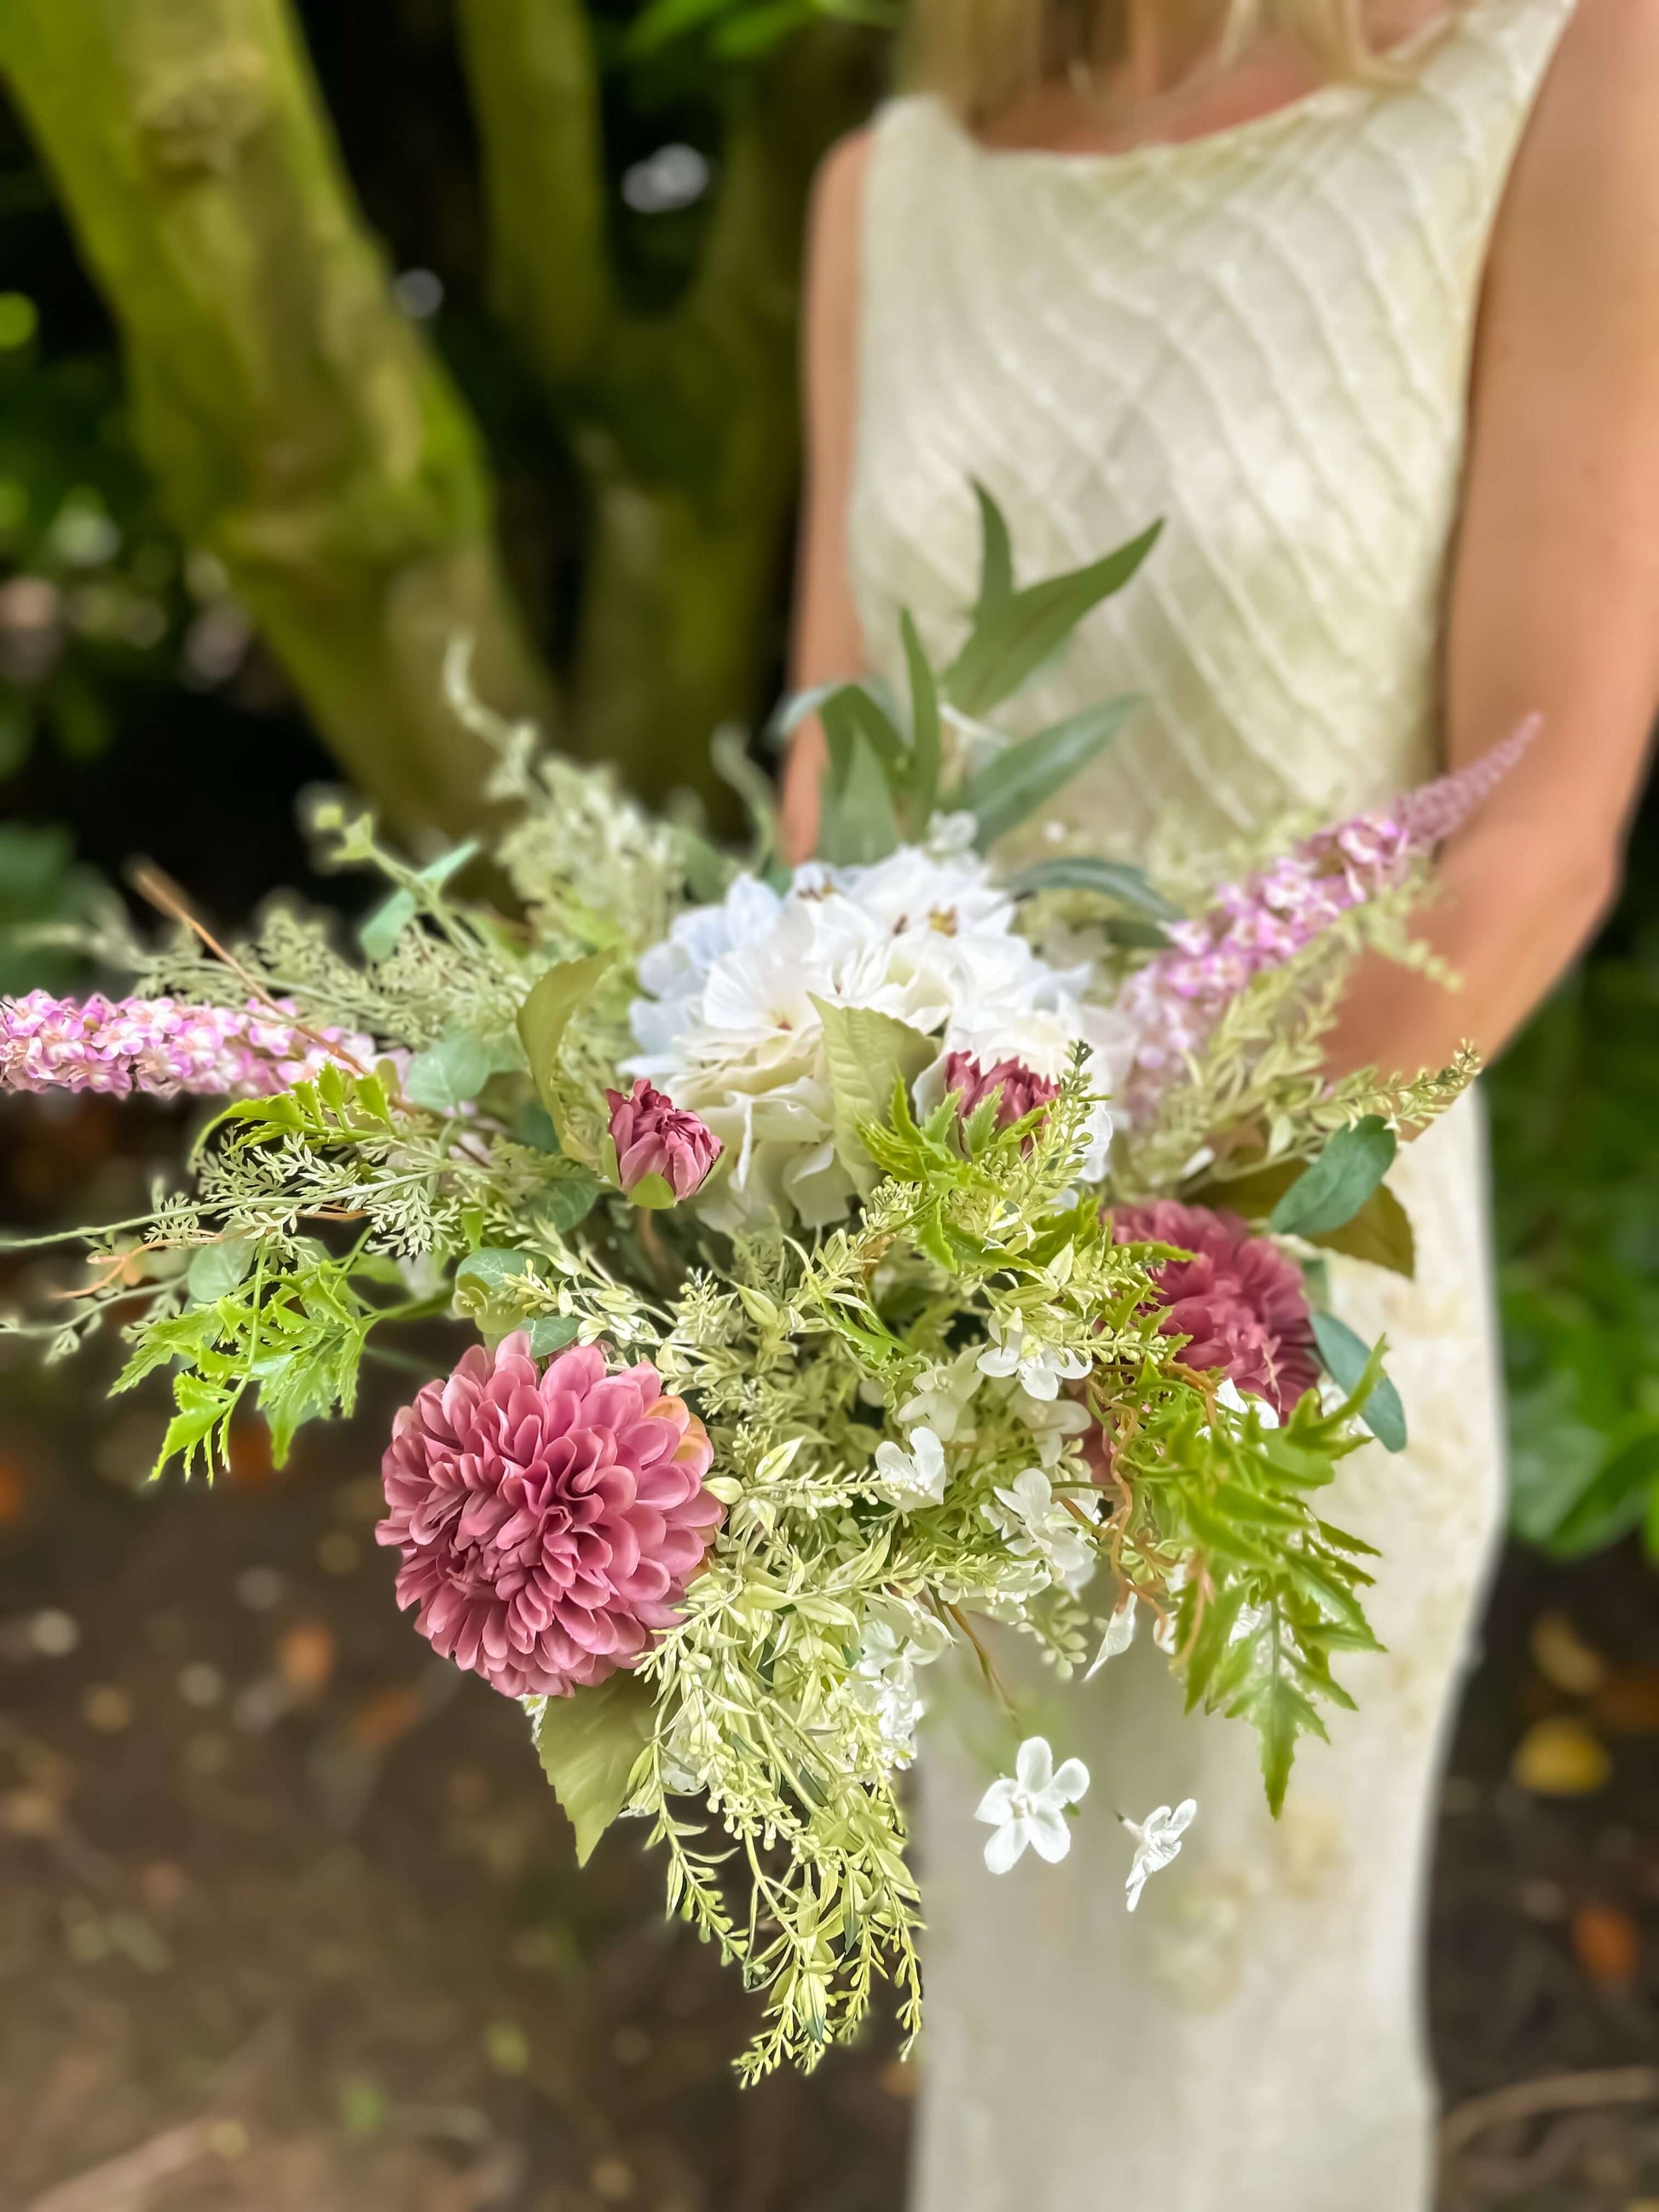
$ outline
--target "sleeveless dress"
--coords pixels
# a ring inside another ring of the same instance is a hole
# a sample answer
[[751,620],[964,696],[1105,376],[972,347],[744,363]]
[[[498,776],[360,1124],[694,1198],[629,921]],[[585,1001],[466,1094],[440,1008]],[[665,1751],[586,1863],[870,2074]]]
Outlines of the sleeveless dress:
[[[1471,0],[1403,90],[1338,86],[1201,140],[1106,155],[984,150],[928,98],[897,100],[878,118],[866,189],[857,455],[850,520],[854,582],[872,666],[902,686],[897,615],[908,606],[935,653],[957,641],[975,590],[979,538],[970,480],[983,481],[1009,515],[1022,580],[1085,561],[1164,517],[1164,537],[1133,584],[1087,621],[1062,665],[1019,704],[1033,726],[1113,691],[1145,695],[1139,721],[1059,804],[1067,842],[1118,856],[1143,856],[1155,830],[1205,853],[1292,812],[1351,813],[1436,769],[1443,589],[1459,496],[1473,331],[1488,239],[1519,137],[1572,0]],[[1304,1744],[1281,1820],[1267,1814],[1251,1735],[1241,1723],[1187,1719],[1164,1661],[1144,1639],[1091,1682],[1051,1691],[1042,1713],[1058,1757],[1081,1755],[1093,1776],[1066,1862],[988,1875],[973,1812],[987,1775],[942,1724],[919,1769],[927,1999],[913,2204],[936,2212],[1424,2212],[1431,2199],[1431,2100],[1419,1981],[1428,1845],[1443,1736],[1501,1520],[1504,1478],[1479,1102],[1470,1099],[1405,1152],[1395,1180],[1419,1239],[1416,1284],[1352,1261],[1336,1263],[1337,1309],[1369,1340],[1385,1333],[1413,1432],[1402,1455],[1370,1445],[1345,1463],[1326,1512],[1381,1550],[1370,1613],[1387,1650],[1339,1669],[1360,1710],[1330,1716],[1331,1744]],[[1115,1820],[1192,1795],[1200,1808],[1179,1860],[1125,1913],[1130,1841]]]

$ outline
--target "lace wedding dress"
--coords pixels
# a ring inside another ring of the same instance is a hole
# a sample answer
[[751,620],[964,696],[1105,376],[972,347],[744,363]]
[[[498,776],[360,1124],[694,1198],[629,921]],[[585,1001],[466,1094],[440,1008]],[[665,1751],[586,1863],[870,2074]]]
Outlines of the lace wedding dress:
[[[1164,537],[1135,582],[1087,622],[1060,670],[1022,706],[1034,725],[1112,691],[1145,695],[1139,722],[1065,799],[1049,840],[1139,858],[1157,832],[1206,852],[1297,809],[1330,817],[1382,799],[1435,768],[1440,605],[1460,479],[1473,324],[1489,234],[1518,137],[1572,0],[1472,0],[1404,90],[1336,86],[1209,138],[1108,155],[985,151],[929,100],[899,100],[879,118],[867,186],[858,459],[852,512],[854,579],[873,664],[902,685],[897,612],[909,607],[936,653],[957,638],[976,584],[975,477],[1005,507],[1024,579],[1085,561],[1164,517]],[[915,2204],[924,2212],[1423,2212],[1430,2199],[1431,2105],[1418,1988],[1425,1856],[1443,1733],[1500,1521],[1503,1468],[1478,1104],[1470,1100],[1406,1153],[1398,1176],[1422,1255],[1417,1285],[1353,1261],[1338,1263],[1339,1310],[1369,1340],[1386,1331],[1413,1440],[1399,1457],[1371,1446],[1346,1463],[1328,1516],[1381,1549],[1370,1616],[1388,1650],[1346,1667],[1358,1713],[1332,1715],[1332,1743],[1303,1749],[1281,1821],[1267,1814],[1249,1732],[1237,1722],[1187,1720],[1162,1658],[1143,1641],[1090,1684],[1051,1692],[1043,1715],[1058,1756],[1082,1755],[1094,1777],[1066,1862],[988,1875],[973,1812],[986,1775],[942,1727],[922,1764],[919,1838],[930,1935]],[[1191,1795],[1200,1808],[1180,1860],[1125,1914],[1130,1843],[1115,1819]]]

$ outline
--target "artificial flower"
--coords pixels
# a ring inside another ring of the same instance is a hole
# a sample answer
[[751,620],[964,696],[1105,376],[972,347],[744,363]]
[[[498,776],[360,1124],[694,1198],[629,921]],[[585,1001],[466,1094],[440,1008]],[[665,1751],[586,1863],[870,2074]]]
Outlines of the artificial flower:
[[1167,1805],[1158,1807],[1139,1824],[1120,1815],[1122,1824],[1137,1840],[1133,1863],[1126,1884],[1127,1911],[1135,1911],[1148,1878],[1172,1863],[1182,1847],[1181,1839],[1198,1810],[1195,1799],[1188,1798],[1172,1809]]
[[943,1446],[939,1436],[925,1426],[911,1430],[908,1451],[890,1440],[884,1440],[876,1448],[875,1461],[880,1493],[904,1511],[943,1502],[947,1474]]
[[986,1790],[974,1817],[994,1828],[984,1848],[985,1864],[994,1874],[1006,1873],[1030,1846],[1048,1863],[1057,1863],[1068,1854],[1072,1836],[1064,1809],[1080,1802],[1090,1784],[1087,1766],[1073,1757],[1055,1771],[1048,1740],[1035,1736],[1021,1743],[1012,1778],[1000,1778]]

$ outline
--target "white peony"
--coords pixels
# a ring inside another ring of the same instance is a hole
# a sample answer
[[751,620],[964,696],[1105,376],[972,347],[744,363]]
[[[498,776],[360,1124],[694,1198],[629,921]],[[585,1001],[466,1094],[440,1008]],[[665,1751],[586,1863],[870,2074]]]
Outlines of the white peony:
[[939,1058],[960,1049],[988,1064],[1012,1055],[1052,1080],[1063,1073],[1076,1041],[1093,1048],[1103,1082],[1121,1070],[1126,1051],[1123,1022],[1109,1008],[1085,1004],[1087,969],[1060,970],[1045,963],[1015,927],[1016,903],[973,853],[906,846],[876,865],[854,868],[801,867],[783,895],[751,878],[739,878],[720,906],[691,911],[639,963],[642,994],[630,1011],[637,1050],[629,1072],[648,1077],[683,1109],[697,1114],[723,1141],[729,1168],[716,1177],[701,1209],[715,1225],[734,1231],[796,1217],[813,1227],[840,1218],[855,1194],[854,1176],[833,1144],[833,1097],[816,999],[883,1012],[937,1041]]

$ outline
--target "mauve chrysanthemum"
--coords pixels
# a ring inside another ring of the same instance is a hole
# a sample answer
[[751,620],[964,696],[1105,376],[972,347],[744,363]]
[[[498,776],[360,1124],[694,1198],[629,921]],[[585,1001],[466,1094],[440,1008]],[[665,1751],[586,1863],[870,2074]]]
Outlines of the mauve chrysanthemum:
[[1319,1370],[1309,1304],[1299,1269],[1269,1238],[1253,1234],[1238,1217],[1228,1212],[1161,1200],[1114,1209],[1113,1229],[1115,1242],[1169,1244],[1194,1255],[1153,1267],[1152,1276],[1164,1314],[1162,1330],[1191,1339],[1182,1356],[1188,1365],[1203,1371],[1223,1370],[1239,1389],[1261,1396],[1283,1417],[1316,1382]]
[[440,1652],[509,1696],[569,1694],[634,1663],[654,1632],[669,1626],[723,1514],[703,1485],[713,1449],[702,1425],[647,1363],[611,1372],[599,1346],[570,1347],[540,1371],[522,1333],[490,1351],[476,1346],[446,1380],[428,1384],[397,1417],[382,1468],[390,1516],[375,1530],[379,1542],[402,1547],[397,1601],[419,1607],[416,1626]]
[[656,1176],[669,1186],[676,1200],[690,1199],[702,1187],[721,1154],[723,1144],[697,1115],[677,1109],[671,1100],[641,1076],[628,1095],[607,1089],[610,1134],[617,1152],[618,1179],[624,1194],[631,1194],[647,1176]]

